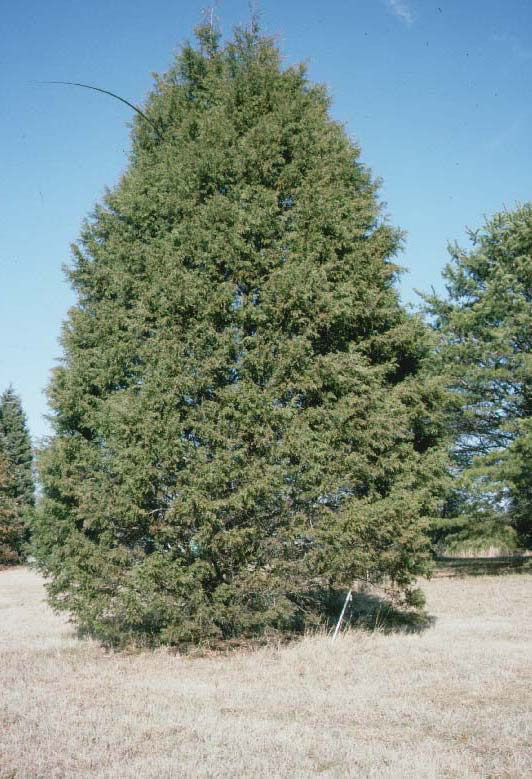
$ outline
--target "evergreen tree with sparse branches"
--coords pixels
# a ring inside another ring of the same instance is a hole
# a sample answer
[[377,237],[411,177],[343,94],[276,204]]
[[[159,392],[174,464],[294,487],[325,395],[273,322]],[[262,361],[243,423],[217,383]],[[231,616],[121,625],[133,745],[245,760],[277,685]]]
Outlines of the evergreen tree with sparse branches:
[[32,467],[33,459],[31,441],[23,408],[20,399],[10,386],[0,397],[0,561],[18,562],[24,558],[23,548],[28,534],[27,521],[28,513],[34,504],[34,485]]
[[468,231],[473,247],[467,251],[455,244],[449,247],[452,261],[443,271],[448,293],[445,299],[435,294],[424,296],[439,338],[434,365],[450,390],[451,402],[447,419],[448,429],[454,440],[455,488],[449,497],[446,512],[434,529],[443,543],[512,546],[518,543],[530,546],[532,534],[532,202],[493,215],[480,230]]
[[336,587],[348,587],[356,577],[389,577],[405,595],[428,563],[425,528],[438,503],[442,466],[437,390],[425,376],[424,363],[431,346],[427,328],[399,306],[395,283],[399,270],[394,260],[403,237],[382,218],[375,182],[342,126],[330,118],[327,91],[309,82],[303,66],[281,68],[278,48],[252,24],[224,45],[211,26],[197,29],[197,46],[185,45],[170,72],[158,79],[144,110],[149,122],[136,116],[129,169],[83,228],[68,275],[78,297],[62,332],[64,356],[48,388],[55,433],[39,458],[43,497],[34,526],[35,555],[49,578],[51,603],[72,613],[83,627],[108,642],[183,643],[301,629],[322,619],[324,598]]

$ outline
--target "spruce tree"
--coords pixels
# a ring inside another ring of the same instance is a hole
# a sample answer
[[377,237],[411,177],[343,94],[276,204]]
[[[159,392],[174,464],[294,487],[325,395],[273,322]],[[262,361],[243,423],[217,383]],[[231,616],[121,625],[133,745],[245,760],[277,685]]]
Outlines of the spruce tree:
[[32,507],[34,503],[33,457],[31,440],[22,403],[11,385],[0,397],[0,434],[3,440],[3,450],[7,458],[12,476],[11,491],[14,498],[24,507]]
[[0,397],[0,562],[21,562],[24,558],[24,546],[28,538],[29,512],[34,504],[34,486],[32,468],[32,447],[25,416],[20,399],[10,386]]
[[457,490],[451,495],[447,516],[440,525],[440,535],[447,541],[474,541],[480,544],[498,543],[504,546],[515,544],[511,527],[517,530],[521,544],[530,544],[532,536],[532,432],[532,203],[496,214],[479,230],[469,232],[473,247],[466,251],[455,244],[450,247],[451,261],[444,270],[448,296],[444,298],[434,295],[424,297],[436,331],[440,336],[437,352],[438,370],[444,378],[453,399],[448,417],[448,428],[455,440],[454,457]]
[[20,520],[20,514],[16,501],[12,496],[10,488],[13,479],[9,471],[8,461],[2,450],[0,440],[0,565],[17,563],[21,558],[21,550],[24,534],[24,528]]
[[403,237],[382,218],[376,183],[342,126],[330,118],[326,89],[309,83],[303,66],[281,68],[279,50],[252,25],[223,46],[215,29],[199,27],[197,47],[186,44],[167,74],[158,78],[144,110],[150,122],[136,116],[129,169],[85,224],[67,274],[79,298],[63,328],[63,363],[55,369],[49,392],[55,434],[39,458],[43,497],[34,526],[35,555],[49,578],[51,603],[72,613],[83,628],[109,642],[183,643],[298,629],[321,618],[324,592],[350,585],[356,576],[389,576],[404,594],[427,565],[425,526],[436,504],[442,467],[438,426],[433,420],[437,394],[423,373],[430,340],[424,325],[401,308],[395,286],[398,269],[394,259]]

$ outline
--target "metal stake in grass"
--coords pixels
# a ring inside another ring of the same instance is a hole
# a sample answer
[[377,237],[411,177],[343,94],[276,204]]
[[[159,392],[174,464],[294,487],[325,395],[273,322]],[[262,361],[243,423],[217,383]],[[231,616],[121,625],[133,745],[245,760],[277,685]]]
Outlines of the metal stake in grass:
[[352,587],[347,594],[344,604],[333,635],[332,640],[334,642],[340,629],[344,616],[348,604],[352,599]]

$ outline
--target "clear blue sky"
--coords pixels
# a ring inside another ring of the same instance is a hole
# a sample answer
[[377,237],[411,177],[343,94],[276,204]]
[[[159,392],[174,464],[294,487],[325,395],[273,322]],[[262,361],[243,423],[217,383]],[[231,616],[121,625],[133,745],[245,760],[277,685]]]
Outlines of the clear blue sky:
[[[334,100],[332,114],[361,145],[363,161],[383,180],[381,195],[392,223],[408,231],[406,250],[400,260],[409,270],[400,286],[404,302],[415,301],[414,289],[442,288],[441,270],[447,259],[446,243],[455,240],[466,244],[465,226],[480,227],[485,216],[532,198],[532,2],[526,0],[315,0],[261,0],[263,31],[276,35],[287,64],[306,60],[312,80],[326,83]],[[2,112],[0,135],[0,392],[11,382],[22,399],[35,440],[47,433],[45,388],[51,368],[61,353],[58,340],[62,320],[74,299],[60,268],[70,260],[69,244],[77,238],[81,223],[107,188],[114,185],[127,164],[130,111],[116,100],[87,90],[31,83],[40,80],[84,81],[105,88],[141,105],[152,84],[152,71],[164,72],[184,39],[189,38],[208,0],[137,0],[133,3],[122,0],[30,0],[5,4],[1,20],[0,93]],[[224,35],[230,35],[233,25],[249,19],[247,0],[222,0],[216,10]]]

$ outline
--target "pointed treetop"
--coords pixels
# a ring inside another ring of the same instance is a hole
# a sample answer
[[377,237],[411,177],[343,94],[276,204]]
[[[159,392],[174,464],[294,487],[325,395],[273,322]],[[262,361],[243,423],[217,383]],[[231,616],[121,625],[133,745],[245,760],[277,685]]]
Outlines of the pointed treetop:
[[213,56],[217,52],[219,42],[221,38],[221,33],[218,15],[216,13],[216,9],[218,2],[216,1],[202,11],[203,19],[202,23],[195,28],[195,33],[200,45],[201,51],[209,56]]

